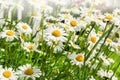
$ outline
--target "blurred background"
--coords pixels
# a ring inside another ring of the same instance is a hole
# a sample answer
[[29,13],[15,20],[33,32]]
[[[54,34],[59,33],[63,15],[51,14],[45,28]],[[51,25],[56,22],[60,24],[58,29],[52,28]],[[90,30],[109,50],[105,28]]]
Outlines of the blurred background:
[[11,15],[14,10],[16,9],[18,17],[18,19],[21,19],[22,18],[22,14],[32,15],[36,16],[34,15],[38,15],[39,17],[39,12],[43,10],[45,10],[48,14],[48,12],[51,13],[52,11],[52,8],[56,9],[52,12],[56,12],[60,10],[58,9],[63,7],[64,8],[66,7],[67,8],[69,7],[70,9],[70,6],[84,7],[88,7],[88,8],[92,6],[93,7],[97,9],[100,9],[102,11],[111,12],[113,9],[120,8],[120,0],[0,0],[0,18],[3,18],[4,17],[7,12],[8,14],[8,16],[10,19],[12,15]]
[[112,10],[116,8],[120,8],[120,3],[119,5],[120,1],[120,0],[72,0],[72,3],[78,5],[82,5],[87,6],[91,4],[93,4],[97,7],[96,8],[102,9],[100,10],[106,10],[104,9],[108,10]]

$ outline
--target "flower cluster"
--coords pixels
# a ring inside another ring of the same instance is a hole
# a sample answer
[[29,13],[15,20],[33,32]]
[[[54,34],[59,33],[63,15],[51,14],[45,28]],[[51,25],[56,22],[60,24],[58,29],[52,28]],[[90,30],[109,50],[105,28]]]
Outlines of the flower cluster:
[[21,79],[25,79],[26,80],[30,78],[32,78],[32,80],[35,80],[36,77],[40,77],[42,73],[41,73],[40,69],[36,67],[33,67],[29,64],[25,64],[27,65],[20,66],[19,65],[18,70],[14,71],[13,68],[3,68],[1,65],[0,69],[1,67],[0,74],[0,79],[3,80],[18,80],[18,78]]

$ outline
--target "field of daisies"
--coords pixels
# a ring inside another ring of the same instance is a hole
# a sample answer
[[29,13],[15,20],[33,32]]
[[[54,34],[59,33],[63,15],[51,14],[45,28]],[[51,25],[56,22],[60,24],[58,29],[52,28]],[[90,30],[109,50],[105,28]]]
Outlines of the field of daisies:
[[120,80],[120,40],[120,9],[107,10],[107,9],[102,10],[100,7],[106,6],[102,2],[106,0],[0,0],[0,80]]

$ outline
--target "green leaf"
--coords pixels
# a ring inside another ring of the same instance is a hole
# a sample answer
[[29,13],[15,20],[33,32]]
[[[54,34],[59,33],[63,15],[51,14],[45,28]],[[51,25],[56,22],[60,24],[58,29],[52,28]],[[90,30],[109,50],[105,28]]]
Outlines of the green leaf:
[[99,25],[95,25],[95,27],[94,28],[96,33],[98,33],[100,26]]

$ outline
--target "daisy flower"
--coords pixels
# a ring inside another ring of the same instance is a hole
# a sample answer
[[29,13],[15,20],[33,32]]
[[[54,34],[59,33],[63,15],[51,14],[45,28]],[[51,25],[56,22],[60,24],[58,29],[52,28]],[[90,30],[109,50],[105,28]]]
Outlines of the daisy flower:
[[1,69],[0,72],[0,79],[3,80],[17,80],[18,77],[12,68],[8,68],[8,70],[6,67],[5,69]]
[[107,58],[107,56],[103,56],[103,55],[104,54],[100,55],[100,59],[102,59],[103,63],[104,66],[108,66],[112,63],[114,63],[114,60],[111,58]]
[[30,4],[32,6],[37,8],[39,5],[40,4],[46,4],[46,1],[44,0],[26,0],[28,4]]
[[47,14],[50,13],[52,13],[53,9],[51,6],[45,4],[41,4],[39,8],[41,12],[43,12]]
[[114,41],[119,42],[120,38],[120,27],[114,27],[111,34],[111,38],[112,36]]
[[40,9],[33,9],[35,10],[31,11],[31,15],[30,16],[36,20],[42,19],[41,18],[41,14],[39,10]]
[[72,27],[76,27],[78,25],[78,21],[74,19],[72,19],[70,20],[70,24]]
[[115,49],[118,54],[120,54],[120,42],[116,43],[115,42],[114,47]]
[[56,51],[62,51],[64,47],[63,43],[59,41],[58,42],[52,41],[54,40],[50,40],[48,41],[47,42],[47,43],[49,46],[54,48],[54,53],[56,53]]
[[120,8],[119,10],[118,8],[114,10],[113,13],[114,16],[120,16]]
[[93,31],[92,31],[89,36],[88,39],[91,44],[95,44],[98,40],[99,38],[95,32]]
[[17,37],[15,31],[11,30],[5,30],[3,33],[2,31],[0,36],[3,38],[6,38],[6,41],[13,41],[15,37],[17,40]]
[[80,11],[78,7],[75,6],[71,8],[71,12],[74,14],[80,14]]
[[[105,14],[105,18],[107,18],[108,20],[107,21],[112,21],[115,25],[119,26],[120,25],[120,14],[119,13],[120,13],[120,10],[119,9],[114,10],[113,13],[107,13]],[[111,19],[109,20],[109,19]]]
[[77,19],[71,19],[67,22],[65,23],[70,26],[70,30],[73,31],[80,31],[81,28],[79,23]]
[[105,20],[108,21],[112,21],[114,18],[113,14],[107,13],[106,13],[104,17]]
[[114,44],[113,40],[109,38],[107,38],[106,41],[106,43],[104,44],[108,45],[113,46]]
[[113,78],[110,80],[119,80],[114,76],[112,77],[112,75],[115,73],[111,70],[108,70],[108,71],[101,69],[97,71],[99,72],[97,73],[101,78],[106,79],[110,79],[111,77]]
[[60,12],[63,13],[69,13],[70,11],[71,10],[64,7],[62,8],[61,8]]
[[59,14],[60,18],[65,19],[63,20],[68,20],[73,17],[69,14],[67,13],[64,14]]
[[19,32],[22,33],[28,34],[32,33],[32,30],[30,26],[26,23],[25,23],[19,22],[21,23],[18,23],[16,27],[17,27]]
[[53,26],[49,27],[45,30],[45,37],[46,41],[53,40],[51,41],[59,42],[57,41],[65,42],[67,40],[66,36],[67,36],[66,32],[61,28]]
[[74,31],[75,30],[71,29],[71,26],[67,24],[61,24],[64,29],[68,32],[70,31]]
[[61,42],[56,42],[58,43],[54,44],[53,48],[54,46],[54,52],[58,51],[62,51],[64,47],[63,43]]
[[39,68],[33,67],[29,64],[25,64],[27,65],[20,66],[18,72],[17,70],[17,74],[21,77],[19,78],[25,78],[25,80],[30,79],[28,78],[32,78],[32,80],[36,80],[36,77],[40,77],[42,74]]
[[102,36],[103,32],[102,31],[98,31],[97,34],[97,36],[100,36],[98,37]]
[[22,44],[22,47],[28,52],[34,51],[38,52],[37,47],[38,46],[34,43],[28,42],[26,42]]
[[74,64],[79,66],[80,68],[84,63],[84,57],[85,59],[84,54],[77,54],[73,53],[67,56],[69,57],[67,58],[71,59],[72,64],[74,65]]
[[[105,6],[104,7],[108,6],[108,2],[107,4],[103,4],[106,3],[106,0],[85,0],[84,5],[86,4],[87,6],[87,4],[91,5],[92,8],[93,6],[96,7],[100,7]],[[101,5],[102,5],[103,6],[101,6]]]

